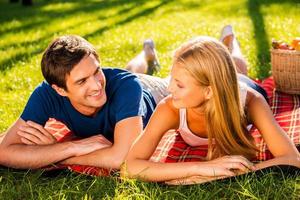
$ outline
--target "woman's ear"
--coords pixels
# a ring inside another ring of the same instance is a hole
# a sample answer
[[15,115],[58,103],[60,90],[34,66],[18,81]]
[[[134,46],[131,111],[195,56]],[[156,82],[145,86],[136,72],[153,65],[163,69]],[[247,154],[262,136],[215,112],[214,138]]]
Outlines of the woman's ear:
[[67,94],[65,90],[65,89],[62,88],[57,86],[58,85],[52,84],[51,86],[59,95],[63,96],[67,96]]
[[205,90],[205,99],[208,100],[212,98],[213,94],[212,87],[211,86],[207,86]]

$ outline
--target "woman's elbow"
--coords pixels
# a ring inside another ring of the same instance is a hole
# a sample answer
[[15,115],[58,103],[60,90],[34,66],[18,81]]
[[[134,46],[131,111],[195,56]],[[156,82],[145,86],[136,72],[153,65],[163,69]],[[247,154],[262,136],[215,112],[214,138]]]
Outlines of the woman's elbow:
[[133,175],[131,171],[129,170],[128,169],[128,160],[124,160],[126,161],[121,165],[120,170],[120,174],[121,178],[125,179],[129,179],[133,178]]
[[292,150],[289,156],[290,159],[292,163],[292,165],[297,166],[299,169],[300,167],[300,153],[296,146],[294,146],[293,151]]
[[294,157],[295,161],[297,167],[300,168],[300,154],[298,151],[297,153]]
[[292,165],[297,167],[300,168],[300,153],[297,151],[298,152],[294,152],[289,154],[285,156],[286,160],[286,162],[288,165]]

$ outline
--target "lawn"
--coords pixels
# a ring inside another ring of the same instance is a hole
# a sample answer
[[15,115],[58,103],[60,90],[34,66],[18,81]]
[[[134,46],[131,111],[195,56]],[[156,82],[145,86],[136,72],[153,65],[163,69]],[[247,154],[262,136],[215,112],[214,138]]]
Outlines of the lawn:
[[[270,75],[270,56],[269,51],[272,38],[284,40],[288,42],[300,34],[300,0],[237,0],[233,1],[211,0],[177,1],[117,0],[113,1],[85,0],[78,1],[64,0],[33,0],[35,6],[23,7],[19,4],[11,4],[6,0],[0,0],[0,128],[0,132],[4,132],[19,116],[30,94],[39,82],[43,80],[40,70],[40,60],[43,51],[51,40],[57,36],[65,34],[79,34],[95,45],[100,55],[103,66],[124,67],[129,60],[141,50],[143,40],[150,37],[155,41],[159,56],[162,69],[157,75],[163,77],[168,74],[173,50],[183,42],[197,35],[208,35],[219,38],[220,30],[225,24],[233,24],[243,52],[249,63],[249,75],[253,78],[262,79]],[[108,199],[187,199],[226,199],[230,198],[247,199],[297,199],[300,195],[300,177],[286,177],[279,174],[267,174],[260,178],[250,175],[246,178],[200,185],[174,187],[151,183],[145,183],[137,181],[120,181],[117,177],[111,178],[94,178],[65,172],[54,177],[40,172],[30,171],[22,171],[0,168],[0,199],[99,199],[100,197]]]

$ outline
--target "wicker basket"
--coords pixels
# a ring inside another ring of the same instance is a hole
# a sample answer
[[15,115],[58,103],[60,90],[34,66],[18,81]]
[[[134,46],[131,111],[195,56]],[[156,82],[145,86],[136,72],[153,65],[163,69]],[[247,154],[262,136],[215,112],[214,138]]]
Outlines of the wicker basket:
[[279,49],[272,49],[271,52],[271,57],[272,73],[274,78],[275,84],[276,89],[279,91],[290,94],[300,94],[300,51],[281,50]]

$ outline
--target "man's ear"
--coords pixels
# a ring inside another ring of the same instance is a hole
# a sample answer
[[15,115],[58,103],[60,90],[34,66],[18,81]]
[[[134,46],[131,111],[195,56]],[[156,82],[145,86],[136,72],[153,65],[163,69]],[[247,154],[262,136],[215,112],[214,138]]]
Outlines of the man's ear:
[[208,100],[212,98],[213,94],[212,88],[213,87],[209,86],[207,88],[206,86],[205,95],[205,99]]
[[57,86],[58,85],[52,84],[51,86],[59,95],[63,96],[67,96],[67,94],[65,90],[65,89],[62,88]]

